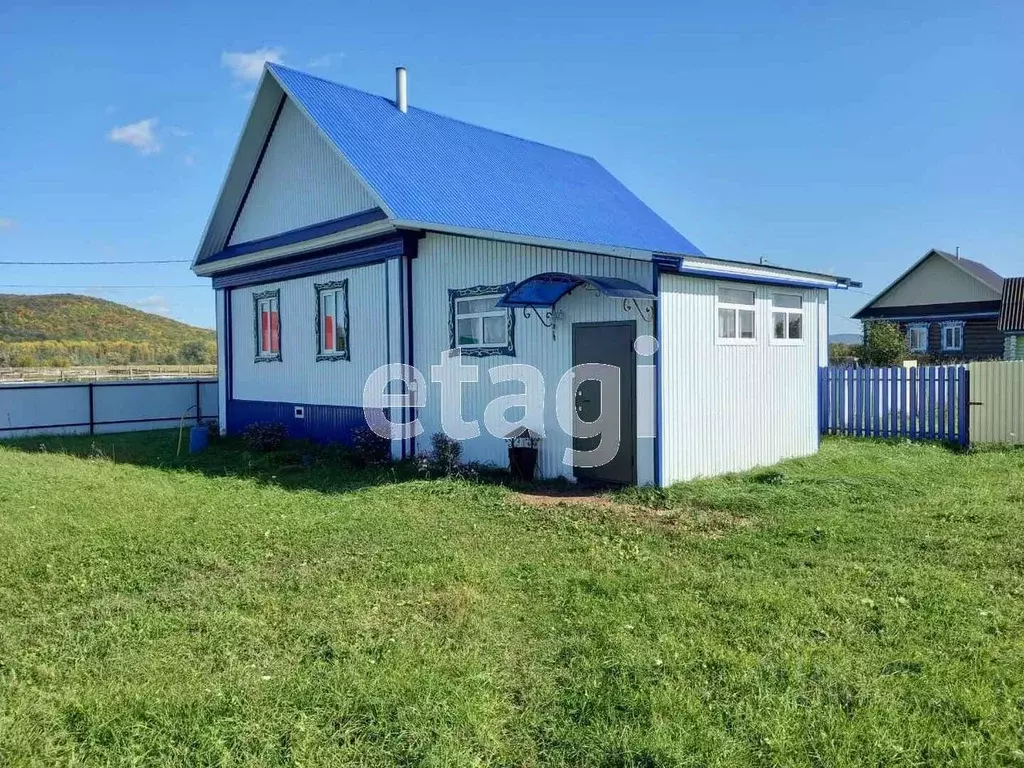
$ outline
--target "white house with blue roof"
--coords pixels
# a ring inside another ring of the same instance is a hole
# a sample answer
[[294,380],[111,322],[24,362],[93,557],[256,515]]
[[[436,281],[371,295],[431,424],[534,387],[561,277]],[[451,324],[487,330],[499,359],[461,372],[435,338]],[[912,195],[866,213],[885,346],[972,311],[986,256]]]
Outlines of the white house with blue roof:
[[[497,397],[522,395],[525,385],[507,374],[506,364],[526,364],[544,380],[544,393],[526,387],[532,407],[509,408],[504,418],[543,433],[539,473],[619,483],[660,484],[744,469],[814,452],[818,446],[817,373],[827,362],[828,289],[858,286],[847,278],[707,257],[591,158],[483,128],[407,105],[405,70],[397,70],[395,99],[371,94],[268,63],[193,264],[194,273],[212,278],[216,296],[222,430],[236,434],[253,422],[282,421],[295,437],[343,441],[375,415],[421,427],[395,436],[392,445],[396,458],[429,451],[431,434],[450,430],[431,368],[455,358],[478,379],[457,386],[460,421],[483,424]],[[571,369],[592,362],[617,370],[617,382],[568,379],[572,423],[559,421],[554,390]],[[398,364],[422,371],[418,383],[392,382],[386,387],[400,398],[364,414],[365,392],[379,387],[375,371]],[[618,451],[596,468],[579,459],[599,442],[586,425],[615,410]],[[483,428],[464,443],[464,459],[504,464],[505,440]]]

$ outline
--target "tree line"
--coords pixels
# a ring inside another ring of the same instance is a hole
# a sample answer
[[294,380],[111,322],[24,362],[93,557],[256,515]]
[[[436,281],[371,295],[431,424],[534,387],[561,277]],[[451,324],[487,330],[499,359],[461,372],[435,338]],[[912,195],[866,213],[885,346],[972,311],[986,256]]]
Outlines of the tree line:
[[0,367],[28,368],[35,367],[67,367],[89,365],[119,365],[142,364],[175,365],[203,365],[216,363],[216,345],[214,341],[193,340],[178,344],[162,342],[98,341],[79,340],[63,341],[44,340],[36,341],[0,342]]

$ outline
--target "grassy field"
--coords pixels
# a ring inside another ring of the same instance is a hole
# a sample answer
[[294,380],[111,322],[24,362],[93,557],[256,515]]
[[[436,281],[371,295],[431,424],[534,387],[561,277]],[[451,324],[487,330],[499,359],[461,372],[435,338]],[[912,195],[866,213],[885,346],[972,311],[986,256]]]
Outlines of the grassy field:
[[39,438],[0,447],[0,764],[310,765],[737,765],[981,765],[1024,764],[1024,451],[956,454],[936,446],[828,440],[817,457],[782,464],[780,471],[697,482],[666,491],[634,490],[583,502],[550,503],[492,485],[416,479],[400,468],[360,474],[305,462],[299,453],[253,458],[234,445],[218,445],[199,459],[175,460],[173,433],[90,439]]

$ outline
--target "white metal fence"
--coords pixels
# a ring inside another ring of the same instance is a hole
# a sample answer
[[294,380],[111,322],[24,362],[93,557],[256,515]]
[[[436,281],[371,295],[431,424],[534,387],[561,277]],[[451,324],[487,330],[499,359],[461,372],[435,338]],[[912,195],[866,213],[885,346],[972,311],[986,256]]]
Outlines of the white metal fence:
[[28,384],[0,385],[0,439],[45,434],[97,434],[166,428],[176,425],[186,412],[190,419],[200,418],[206,420],[218,417],[218,392],[216,379],[179,379],[173,380]]
[[991,443],[1024,444],[1024,361],[995,361],[970,363],[970,436],[972,443]]

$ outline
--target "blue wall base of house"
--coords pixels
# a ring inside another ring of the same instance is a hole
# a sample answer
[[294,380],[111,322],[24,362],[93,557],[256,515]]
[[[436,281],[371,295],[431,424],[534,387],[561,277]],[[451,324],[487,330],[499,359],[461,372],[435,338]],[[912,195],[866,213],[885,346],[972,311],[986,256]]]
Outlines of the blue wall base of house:
[[306,439],[319,443],[350,443],[352,431],[367,426],[362,407],[356,406],[336,406],[232,399],[228,401],[225,425],[228,435],[239,435],[248,425],[259,422],[279,422],[287,428],[289,436],[295,439]]

